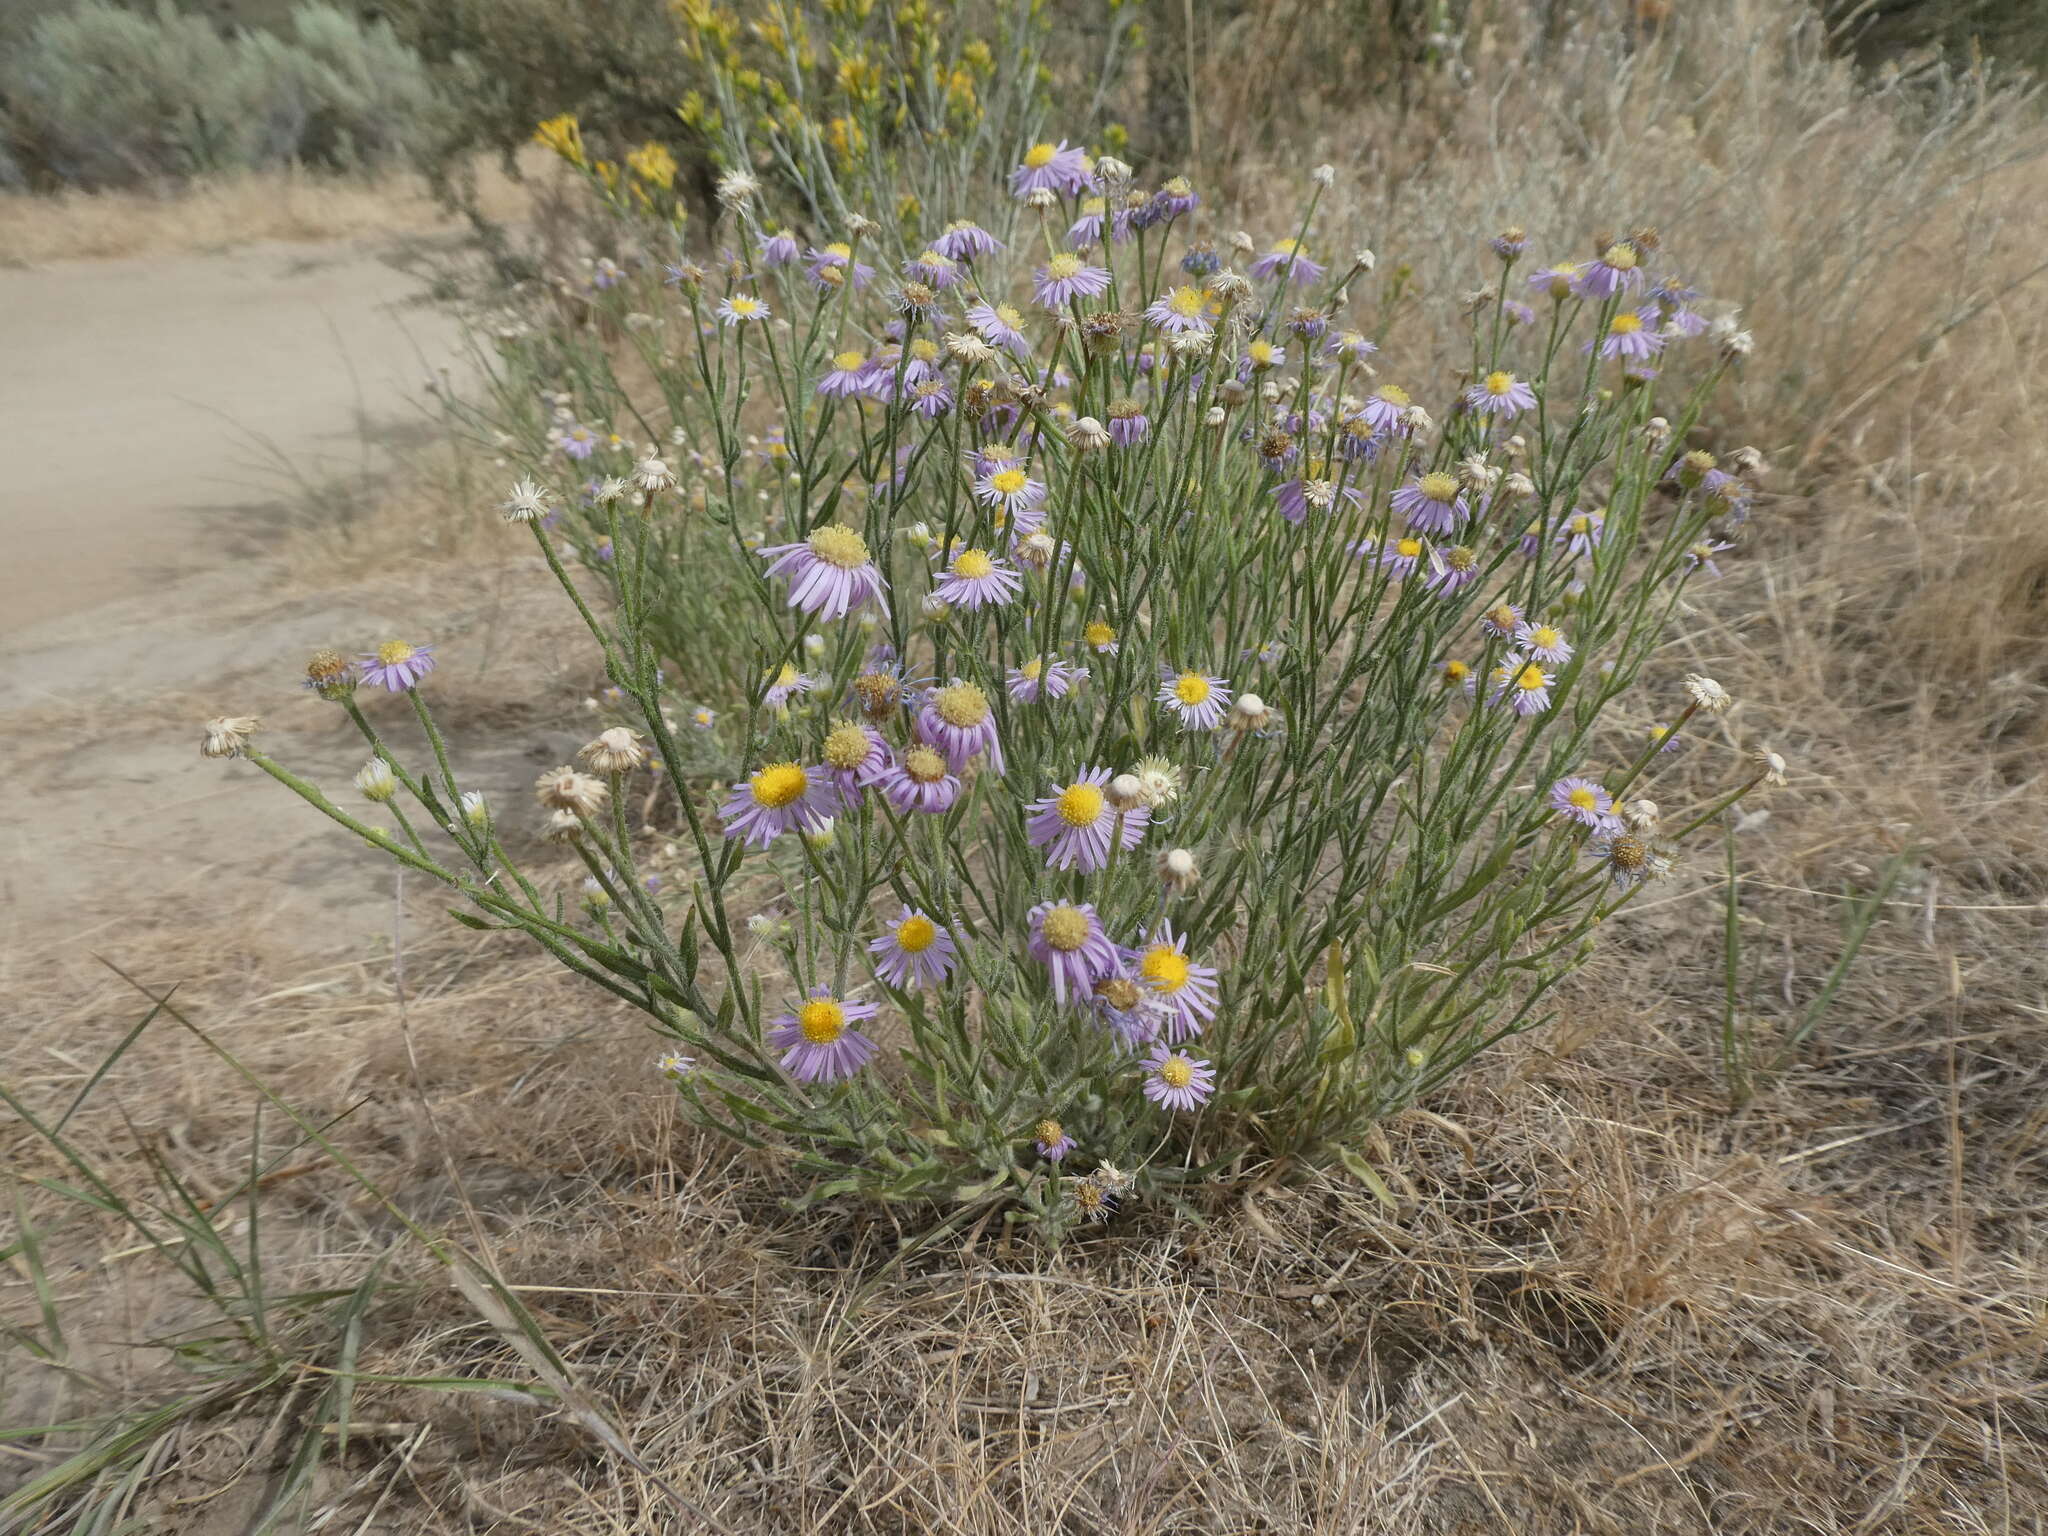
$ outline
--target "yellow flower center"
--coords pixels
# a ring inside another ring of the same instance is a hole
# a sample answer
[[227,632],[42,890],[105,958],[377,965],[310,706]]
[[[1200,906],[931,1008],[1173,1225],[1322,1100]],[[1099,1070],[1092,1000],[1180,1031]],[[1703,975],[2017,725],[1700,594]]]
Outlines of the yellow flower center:
[[1049,277],[1056,280],[1070,279],[1080,272],[1083,264],[1079,258],[1071,253],[1062,253],[1056,255],[1048,262],[1047,271]]
[[1554,648],[1562,638],[1559,631],[1553,627],[1547,625],[1538,627],[1531,632],[1531,643],[1537,647],[1545,649]]
[[870,557],[864,539],[856,532],[842,525],[833,524],[814,529],[807,541],[811,552],[819,559],[840,569],[853,570],[867,563]]
[[1073,952],[1086,943],[1090,933],[1090,921],[1087,915],[1071,905],[1063,904],[1054,908],[1045,915],[1042,925],[1042,933],[1049,947],[1062,952]]
[[1042,674],[1044,663],[1042,658],[1033,657],[1019,668],[1020,675],[1028,681],[1037,681]]
[[1423,550],[1423,546],[1420,540],[1408,536],[1397,541],[1396,546],[1397,554],[1404,558],[1415,558],[1420,556]]
[[1174,695],[1181,704],[1192,707],[1204,703],[1210,696],[1211,686],[1205,678],[1196,673],[1188,672],[1180,675],[1174,684]]
[[1477,557],[1475,552],[1467,546],[1455,546],[1445,552],[1445,562],[1450,569],[1461,574],[1476,569]]
[[1268,341],[1258,340],[1251,343],[1247,349],[1248,354],[1254,366],[1263,368],[1273,366],[1277,354],[1274,346]]
[[841,722],[833,727],[825,739],[822,757],[831,768],[849,771],[859,766],[869,754],[870,743],[864,731],[859,725],[848,722]]
[[1568,529],[1575,534],[1588,534],[1591,530],[1591,520],[1589,516],[1584,514],[1576,514],[1568,522]]
[[934,697],[934,706],[941,719],[954,727],[964,729],[980,725],[989,715],[989,706],[986,696],[978,686],[965,683],[957,683],[938,691]]
[[1157,991],[1171,995],[1182,989],[1189,982],[1191,969],[1189,960],[1171,945],[1157,944],[1147,950],[1140,963],[1141,976]]
[[1058,153],[1055,144],[1042,142],[1032,146],[1024,155],[1024,164],[1031,169],[1041,169],[1049,165]]
[[1115,630],[1105,622],[1099,620],[1090,622],[1084,629],[1084,640],[1091,647],[1099,650],[1113,643],[1115,639]]
[[1205,296],[1199,289],[1184,285],[1177,288],[1169,300],[1169,308],[1176,314],[1183,317],[1194,317],[1200,314],[1204,306]]
[[1570,805],[1576,809],[1584,811],[1592,811],[1597,808],[1598,798],[1594,790],[1586,787],[1578,787],[1569,792],[1567,798]]
[[922,953],[934,943],[937,935],[937,929],[930,919],[920,914],[914,914],[899,924],[896,934],[896,943],[902,951],[913,954]]
[[1005,497],[1012,496],[1022,491],[1028,482],[1028,477],[1023,471],[1013,468],[999,471],[992,476],[990,481],[992,488]]
[[842,261],[849,260],[851,256],[851,245],[845,242],[832,242],[823,248],[824,254],[837,258]]
[[1601,259],[1604,264],[1619,271],[1629,271],[1637,267],[1639,261],[1635,248],[1624,242],[1610,246],[1604,253]]
[[388,641],[378,647],[377,656],[380,663],[386,666],[401,664],[413,658],[416,653],[414,647],[402,641]]
[[1271,248],[1274,254],[1286,255],[1290,256],[1299,252],[1302,248],[1300,242],[1291,237],[1278,240]]
[[952,568],[953,574],[966,579],[980,579],[990,575],[994,569],[992,561],[985,551],[974,547],[961,552],[954,561]]
[[1017,309],[1006,304],[996,306],[995,311],[998,319],[1009,329],[1016,330],[1021,326],[1023,317]]
[[835,355],[832,361],[835,369],[839,371],[853,371],[861,368],[866,361],[866,355],[857,351],[845,351]]
[[729,299],[729,307],[734,314],[745,316],[750,316],[758,312],[761,307],[760,302],[744,294]]
[[1486,618],[1495,627],[1506,630],[1513,630],[1519,621],[1518,617],[1513,608],[1504,604],[1499,605],[1488,611]]
[[1065,1138],[1063,1128],[1059,1121],[1047,1119],[1038,1123],[1034,1133],[1037,1141],[1049,1146],[1056,1145]]
[[1192,1083],[1194,1074],[1192,1062],[1185,1055],[1175,1054],[1166,1058],[1157,1070],[1159,1078],[1172,1089],[1185,1089]]
[[952,268],[954,264],[951,259],[932,249],[926,249],[919,257],[915,264],[937,272],[943,272]]
[[920,745],[911,748],[905,753],[902,761],[905,773],[913,781],[920,784],[934,784],[944,778],[947,772],[947,765],[942,755],[928,746]]
[[781,687],[788,687],[792,685],[798,680],[799,674],[793,663],[784,663],[772,678],[772,686]]
[[1546,677],[1541,667],[1532,664],[1522,668],[1515,678],[1515,686],[1523,691],[1530,692],[1538,691],[1546,686]]
[[844,1033],[846,1026],[845,1012],[840,1004],[830,999],[817,998],[803,1004],[798,1011],[797,1018],[800,1029],[807,1041],[821,1045],[833,1043]]
[[701,707],[693,713],[693,721],[700,725],[710,725],[714,717],[713,713],[710,709]]
[[1469,665],[1461,660],[1451,659],[1445,663],[1443,671],[1444,681],[1451,683],[1461,683],[1470,673]]
[[1411,398],[1403,388],[1393,385],[1385,385],[1376,390],[1376,397],[1387,404],[1405,408],[1411,404]]
[[1458,488],[1456,480],[1452,475],[1439,471],[1433,471],[1422,476],[1418,484],[1418,489],[1425,498],[1435,502],[1448,503],[1456,497]]
[[1613,866],[1626,872],[1631,872],[1643,868],[1648,862],[1648,848],[1641,840],[1632,836],[1623,836],[1615,839],[1609,846],[1608,859]]
[[1067,825],[1079,828],[1092,826],[1103,813],[1105,798],[1099,787],[1086,783],[1076,783],[1063,790],[1056,802],[1057,814]]
[[1488,374],[1484,380],[1484,388],[1488,394],[1498,397],[1507,395],[1512,389],[1516,381],[1512,373],[1504,371],[1495,371]]
[[1610,333],[1618,335],[1634,334],[1641,331],[1643,323],[1640,317],[1631,311],[1624,311],[1615,315],[1610,323]]
[[751,777],[750,786],[752,797],[757,805],[767,809],[780,809],[799,799],[808,788],[808,780],[804,770],[792,761],[767,766]]

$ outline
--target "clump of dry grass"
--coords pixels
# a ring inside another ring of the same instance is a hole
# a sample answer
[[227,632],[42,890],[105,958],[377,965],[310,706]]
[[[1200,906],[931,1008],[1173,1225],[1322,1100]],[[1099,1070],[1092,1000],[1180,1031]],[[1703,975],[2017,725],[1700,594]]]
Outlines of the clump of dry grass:
[[[199,180],[162,191],[119,190],[0,195],[0,266],[36,265],[59,261],[209,251],[262,241],[305,242],[447,233],[458,229],[457,217],[435,200],[423,179],[407,172],[345,177],[293,167]],[[487,216],[503,223],[524,218],[527,198],[524,188],[491,163],[477,167],[478,205]]]

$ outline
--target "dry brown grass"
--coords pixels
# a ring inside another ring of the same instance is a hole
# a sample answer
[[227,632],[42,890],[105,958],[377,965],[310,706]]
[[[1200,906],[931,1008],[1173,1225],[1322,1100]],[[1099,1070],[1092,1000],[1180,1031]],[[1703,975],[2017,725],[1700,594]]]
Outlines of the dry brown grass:
[[[321,175],[293,168],[205,180],[158,193],[126,190],[0,195],[0,266],[39,265],[57,261],[204,252],[263,241],[308,242],[454,232],[459,222],[433,198],[421,177],[399,171],[367,178]],[[477,193],[481,209],[492,219],[512,223],[524,218],[528,193],[491,163],[479,163]]]
[[[1611,925],[1602,959],[1575,984],[1567,1024],[1511,1048],[1386,1134],[1395,1208],[1337,1181],[1255,1188],[1188,1221],[1144,1206],[1053,1256],[988,1227],[904,1256],[885,1216],[783,1208],[800,1191],[774,1162],[689,1135],[647,1069],[654,1043],[606,1003],[498,937],[455,932],[420,898],[397,996],[388,946],[310,970],[236,914],[101,939],[313,1115],[359,1104],[340,1139],[402,1207],[463,1236],[456,1181],[482,1215],[482,1241],[647,1465],[730,1532],[1907,1533],[2048,1531],[2048,1108],[2048,802],[2040,793],[2048,620],[2028,363],[2048,340],[2038,286],[2019,285],[2043,242],[2048,166],[2022,155],[2039,129],[2016,105],[1983,100],[1934,141],[1827,62],[1764,45],[1776,7],[1746,8],[1684,58],[1644,54],[1681,84],[1616,80],[1587,55],[1542,86],[1503,39],[1481,84],[1495,116],[1325,119],[1377,174],[1340,212],[1421,284],[1430,312],[1398,320],[1388,355],[1427,378],[1451,363],[1428,352],[1453,295],[1482,279],[1478,237],[1516,220],[1554,247],[1651,213],[1710,290],[1750,296],[1759,357],[1719,410],[1780,465],[1745,549],[1687,615],[1668,665],[1719,676],[1741,706],[1664,773],[1675,803],[1761,740],[1794,758],[1794,782],[1739,832],[1746,1010],[1769,1032],[1813,995],[1837,945],[1838,894],[1908,842],[1922,855],[1813,1046],[1741,1114],[1730,1114],[1716,1063],[1721,889],[1712,853]],[[313,1500],[335,1530],[639,1533],[694,1528],[564,1416],[471,1397],[380,1387],[357,1406],[370,1431]],[[402,1288],[370,1319],[361,1366],[391,1374],[522,1374],[496,1335],[332,1166],[275,1185],[269,1220],[298,1282],[346,1283],[394,1243]],[[130,1180],[138,1136],[224,1189],[245,1156],[249,1102],[215,1060],[172,1026],[120,1066],[78,1133]],[[72,947],[17,959],[9,1072],[42,1104],[65,1101],[137,1012],[132,994]],[[106,1260],[111,1234],[70,1233],[65,1299],[116,1391],[69,1402],[147,1401],[166,1379],[158,1355],[122,1348],[175,1310],[147,1296],[148,1255]],[[150,1530],[237,1530],[275,1457],[259,1415],[191,1426],[136,1514]],[[470,721],[532,719],[532,656],[463,686]],[[394,502],[354,543],[432,559],[417,508]],[[24,1173],[57,1171],[15,1126],[4,1153]],[[48,1369],[14,1365],[28,1404],[48,1406]],[[440,553],[479,562],[480,526]],[[309,580],[345,556],[309,545]],[[19,1282],[0,1303],[31,1315]]]

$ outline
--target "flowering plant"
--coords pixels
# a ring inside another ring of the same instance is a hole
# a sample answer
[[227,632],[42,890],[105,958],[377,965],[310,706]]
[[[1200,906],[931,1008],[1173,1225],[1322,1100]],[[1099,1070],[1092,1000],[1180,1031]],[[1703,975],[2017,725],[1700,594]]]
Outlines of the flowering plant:
[[[745,171],[722,185],[727,257],[711,270],[682,258],[619,265],[615,327],[506,339],[496,383],[524,474],[507,499],[602,653],[612,724],[537,787],[545,835],[581,863],[580,913],[512,855],[516,817],[466,790],[427,702],[432,654],[395,642],[358,662],[323,653],[307,682],[350,713],[375,754],[358,787],[394,821],[383,831],[252,747],[248,719],[215,721],[206,750],[245,756],[387,853],[464,895],[473,925],[522,929],[572,970],[637,1006],[675,1046],[659,1063],[694,1117],[745,1143],[792,1147],[816,1194],[996,1202],[1054,1225],[1271,1163],[1364,1165],[1360,1137],[1501,1039],[1543,1023],[1603,917],[1668,868],[1683,837],[1778,770],[1773,758],[1693,815],[1665,818],[1645,796],[1657,757],[1728,696],[1705,677],[1647,743],[1614,722],[1681,597],[1746,519],[1756,461],[1680,450],[1747,337],[1707,318],[1645,230],[1528,274],[1519,230],[1491,241],[1492,286],[1472,301],[1469,374],[1434,387],[1382,359],[1353,305],[1374,257],[1331,258],[1316,223],[1325,167],[1284,239],[1214,245],[1187,181],[1138,190],[1128,166],[1052,141],[1028,149],[1008,177],[1011,218],[942,221],[898,250],[863,216],[814,241],[786,233]],[[426,756],[412,765],[362,708],[375,689],[409,701]]]

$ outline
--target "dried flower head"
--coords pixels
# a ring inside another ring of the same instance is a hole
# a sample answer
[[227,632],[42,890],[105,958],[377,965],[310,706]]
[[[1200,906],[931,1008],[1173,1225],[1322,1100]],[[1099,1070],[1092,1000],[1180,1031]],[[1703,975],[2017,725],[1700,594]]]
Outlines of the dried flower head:
[[641,736],[629,728],[621,726],[608,729],[578,751],[578,758],[596,774],[622,773],[639,769],[650,760],[650,755]]
[[530,477],[523,477],[514,484],[500,509],[507,521],[518,522],[533,522],[545,517],[548,511],[548,493],[532,481]]
[[1719,714],[1725,712],[1733,702],[1732,697],[1717,681],[1699,674],[1688,674],[1684,679],[1684,687],[1693,704],[1698,710],[1710,714]]
[[603,810],[609,793],[606,783],[565,765],[551,769],[539,776],[535,786],[536,797],[542,806],[553,811],[562,811],[587,817],[595,816]]
[[1749,760],[1757,768],[1759,781],[1774,787],[1784,787],[1787,783],[1787,763],[1784,757],[1772,750],[1760,747],[1751,753]]
[[730,206],[743,204],[758,194],[760,187],[759,180],[746,170],[736,170],[727,173],[719,179],[716,185],[716,196],[720,202]]
[[1199,884],[1201,875],[1198,861],[1194,853],[1185,848],[1170,848],[1160,854],[1157,863],[1160,878],[1171,893],[1183,896],[1193,891]]
[[205,722],[201,748],[202,756],[210,758],[236,757],[241,755],[251,734],[259,728],[260,720],[256,717],[216,717]]

